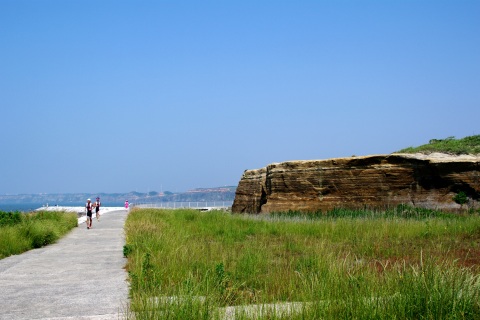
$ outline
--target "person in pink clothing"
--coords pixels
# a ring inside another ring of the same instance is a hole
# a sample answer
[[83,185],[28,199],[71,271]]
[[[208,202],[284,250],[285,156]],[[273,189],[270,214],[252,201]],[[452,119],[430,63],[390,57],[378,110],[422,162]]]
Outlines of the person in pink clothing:
[[129,203],[127,199],[125,202],[125,209],[129,210],[128,209],[129,207]]

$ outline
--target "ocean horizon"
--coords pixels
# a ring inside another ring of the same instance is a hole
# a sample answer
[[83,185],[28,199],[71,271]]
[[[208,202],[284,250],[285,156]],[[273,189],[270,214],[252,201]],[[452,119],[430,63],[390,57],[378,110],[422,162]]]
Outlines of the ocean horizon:
[[[151,203],[141,202],[137,203],[131,202],[130,205],[133,206],[137,205],[151,208],[175,208],[188,207],[192,208],[205,207],[230,207],[233,205],[233,201],[195,201],[185,202],[157,202]],[[31,212],[46,206],[53,207],[83,207],[86,202],[60,202],[58,203],[0,203],[0,211],[7,212]],[[124,202],[102,202],[102,207],[124,207]]]
[[[31,212],[43,207],[46,207],[47,203],[0,203],[0,211],[7,212],[16,212],[14,211],[23,212]],[[60,202],[58,203],[49,203],[48,206],[53,207],[57,206],[62,207],[83,207],[85,204],[85,202],[72,202],[64,203]],[[107,203],[102,202],[102,206],[109,207],[123,207],[124,203],[117,202]]]

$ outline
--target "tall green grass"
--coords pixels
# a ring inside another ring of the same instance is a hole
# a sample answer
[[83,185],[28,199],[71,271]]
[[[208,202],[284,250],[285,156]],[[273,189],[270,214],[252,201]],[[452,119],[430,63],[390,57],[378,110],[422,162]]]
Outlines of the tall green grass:
[[38,248],[53,243],[73,228],[77,226],[78,222],[77,215],[73,213],[57,212],[42,211],[38,212],[25,214],[17,212],[0,212],[0,260],[11,255],[18,254],[34,248]]
[[[124,253],[128,258],[127,268],[131,286],[131,316],[136,319],[226,319],[226,307],[248,305],[264,306],[265,311],[257,318],[274,319],[282,317],[282,303],[297,303],[294,311],[287,312],[290,319],[337,319],[341,318],[374,319],[478,319],[480,314],[480,219],[478,215],[455,216],[437,212],[416,212],[399,207],[396,213],[383,214],[367,211],[340,211],[308,218],[294,213],[253,216],[233,215],[222,212],[199,212],[192,210],[132,210],[126,222],[126,243]],[[235,319],[249,318],[249,310],[237,307]],[[278,306],[277,311],[266,308],[272,304]]]

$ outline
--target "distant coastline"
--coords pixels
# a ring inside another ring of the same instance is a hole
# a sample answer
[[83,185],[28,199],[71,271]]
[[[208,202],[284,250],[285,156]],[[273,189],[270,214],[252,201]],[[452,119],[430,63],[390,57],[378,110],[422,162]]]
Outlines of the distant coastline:
[[201,188],[190,190],[186,192],[176,193],[166,191],[162,192],[153,191],[146,193],[135,192],[121,193],[82,193],[60,194],[22,194],[12,195],[0,194],[0,211],[16,211],[25,212],[32,211],[46,205],[51,206],[71,207],[84,206],[87,198],[95,199],[97,196],[100,197],[103,206],[120,207],[124,205],[125,199],[132,203],[155,203],[178,202],[192,202],[233,201],[235,196],[236,186],[224,186],[226,187],[206,188]]
[[[18,203],[10,204],[0,203],[0,211],[9,212],[13,212],[17,211],[22,212],[31,212],[43,207],[47,208],[46,207],[47,203]],[[70,203],[62,203],[48,204],[48,207],[83,207],[86,203],[74,203],[68,202]],[[119,203],[107,203],[103,206],[114,207],[123,207],[124,203],[117,202]]]

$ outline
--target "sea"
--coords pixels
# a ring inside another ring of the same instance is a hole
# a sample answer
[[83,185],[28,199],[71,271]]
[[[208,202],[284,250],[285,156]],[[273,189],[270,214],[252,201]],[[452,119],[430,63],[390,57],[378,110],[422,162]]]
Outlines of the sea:
[[[151,208],[183,208],[187,207],[189,208],[212,207],[231,207],[234,201],[210,201],[208,202],[170,202],[148,203],[139,203],[135,205],[144,206]],[[7,212],[31,212],[35,210],[46,206],[46,203],[0,203],[0,211]],[[58,203],[49,203],[48,206],[75,207],[83,207],[85,204],[85,202],[70,202],[64,203],[60,202]],[[123,207],[125,202],[117,202],[107,203],[102,200],[102,207]],[[134,205],[132,202],[131,205]]]
[[[0,203],[0,211],[7,212],[31,212],[35,210],[46,206],[47,204],[43,203],[20,203],[10,204]],[[78,202],[80,203],[72,202],[66,203],[60,203],[49,204],[47,205],[52,206],[79,207],[77,206],[83,207],[85,204],[85,202]],[[102,206],[109,207],[123,207],[124,203],[117,202],[109,203],[103,203],[102,201]]]

